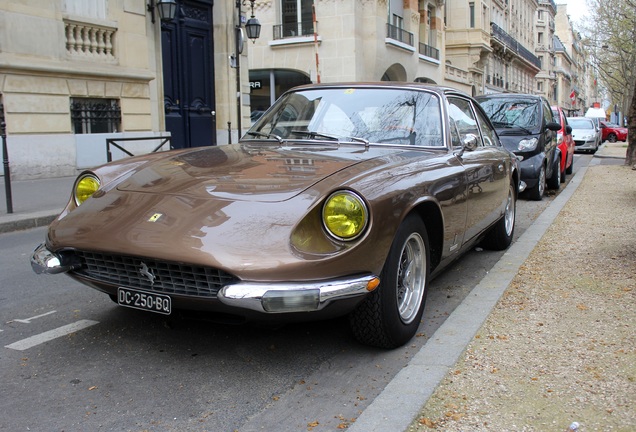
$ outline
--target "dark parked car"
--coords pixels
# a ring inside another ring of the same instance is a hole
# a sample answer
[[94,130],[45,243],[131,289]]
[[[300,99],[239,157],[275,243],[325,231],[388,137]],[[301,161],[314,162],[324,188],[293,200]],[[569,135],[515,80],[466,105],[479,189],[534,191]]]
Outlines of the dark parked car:
[[452,89],[418,84],[361,83],[301,86],[284,94],[254,125],[238,144],[155,153],[122,160],[82,173],[76,181],[70,202],[49,228],[45,242],[35,250],[30,262],[37,273],[65,273],[84,284],[108,294],[118,305],[165,314],[181,309],[193,309],[238,320],[285,321],[325,318],[349,314],[353,334],[363,343],[390,348],[404,344],[414,336],[421,322],[429,280],[476,243],[500,250],[510,245],[514,231],[519,175],[516,157],[502,146],[485,113],[471,97]]
[[480,96],[476,98],[489,116],[497,132],[506,148],[515,153],[520,159],[521,179],[527,186],[526,190],[529,197],[535,200],[541,200],[547,187],[558,189],[560,185],[560,153],[557,147],[557,137],[556,133],[562,126],[554,121],[551,108],[546,99],[540,96],[524,94],[503,93]]
[[626,141],[628,133],[628,128],[612,123],[605,121],[600,121],[600,126],[602,133],[602,141],[608,141],[613,143],[619,141]]

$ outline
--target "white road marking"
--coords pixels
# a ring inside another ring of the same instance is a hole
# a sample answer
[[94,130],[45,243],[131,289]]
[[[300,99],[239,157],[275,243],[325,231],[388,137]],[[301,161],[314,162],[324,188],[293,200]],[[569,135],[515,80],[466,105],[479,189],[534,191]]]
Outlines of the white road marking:
[[67,325],[21,340],[4,347],[7,348],[22,351],[52,340],[78,331],[97,324],[100,322],[89,320],[81,320],[74,323]]
[[25,319],[16,319],[12,320],[12,322],[16,322],[25,323],[29,324],[31,321],[51,314],[56,313],[54,310],[40,315]]

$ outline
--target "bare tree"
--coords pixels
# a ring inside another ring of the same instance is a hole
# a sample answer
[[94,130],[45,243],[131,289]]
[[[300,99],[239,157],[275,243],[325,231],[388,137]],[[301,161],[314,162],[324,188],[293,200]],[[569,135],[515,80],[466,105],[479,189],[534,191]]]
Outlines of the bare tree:
[[626,156],[625,165],[631,165],[636,170],[636,84],[632,89],[632,93],[631,104],[628,113],[628,117],[629,121],[628,126],[628,147],[626,152]]
[[588,6],[591,8],[589,18],[583,26],[583,31],[585,35],[584,44],[589,51],[593,54],[590,59],[595,70],[600,80],[607,89],[614,103],[621,107],[622,112],[628,114],[629,123],[628,146],[625,163],[629,165],[636,165],[636,31],[636,0],[617,0],[610,2],[603,0],[588,0]]

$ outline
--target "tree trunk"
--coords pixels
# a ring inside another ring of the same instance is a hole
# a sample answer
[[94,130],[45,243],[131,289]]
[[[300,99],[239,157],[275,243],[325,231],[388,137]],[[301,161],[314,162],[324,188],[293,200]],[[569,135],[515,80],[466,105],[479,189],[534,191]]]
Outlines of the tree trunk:
[[636,169],[636,83],[632,93],[632,98],[631,103],[628,114],[629,118],[628,125],[628,147],[626,152],[626,156],[625,165],[629,165]]

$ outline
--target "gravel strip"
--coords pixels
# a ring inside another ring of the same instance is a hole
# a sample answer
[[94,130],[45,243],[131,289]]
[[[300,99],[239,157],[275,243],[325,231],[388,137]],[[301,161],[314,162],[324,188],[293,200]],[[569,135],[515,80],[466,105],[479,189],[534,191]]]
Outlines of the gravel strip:
[[589,167],[581,185],[535,248],[459,361],[438,387],[408,431],[417,432],[433,430],[454,431],[564,431],[575,421],[579,424],[578,431],[636,431],[636,232],[633,221],[636,207],[636,171],[622,165],[598,165]]

